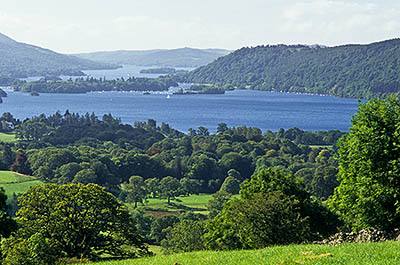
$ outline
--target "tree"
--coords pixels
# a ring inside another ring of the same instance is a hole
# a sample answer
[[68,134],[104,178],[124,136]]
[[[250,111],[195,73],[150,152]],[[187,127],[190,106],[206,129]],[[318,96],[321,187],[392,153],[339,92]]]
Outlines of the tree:
[[352,126],[349,133],[339,143],[339,169],[338,178],[340,185],[336,188],[330,203],[331,207],[339,213],[341,217],[349,227],[356,231],[361,229],[373,227],[378,229],[389,230],[400,228],[400,101],[393,96],[385,100],[375,99],[359,105],[359,109],[352,119]]
[[207,206],[207,208],[209,212],[209,218],[213,218],[219,214],[223,208],[224,204],[230,200],[232,196],[232,194],[225,191],[218,191],[212,195],[212,199],[208,201]]
[[220,134],[224,133],[225,132],[229,129],[226,123],[218,123],[217,129],[217,133]]
[[206,128],[202,126],[198,127],[197,131],[197,135],[206,136],[208,136],[210,134],[207,128]]
[[220,190],[223,191],[233,194],[238,194],[240,189],[240,181],[235,178],[231,176],[228,176],[225,180],[221,186]]
[[[58,257],[79,258],[97,258],[105,254],[114,257],[133,257],[147,253],[147,248],[143,245],[141,237],[137,233],[135,226],[125,206],[121,205],[115,197],[96,184],[67,184],[63,185],[47,184],[32,187],[19,198],[21,207],[17,214],[17,220],[19,228],[14,237],[17,242],[27,240],[37,233],[41,234],[52,248],[57,251]],[[6,257],[15,250],[11,248],[3,253]],[[123,247],[132,246],[130,250]]]
[[19,150],[16,155],[16,158],[14,163],[10,166],[10,170],[13,171],[20,173],[29,175],[30,173],[31,175],[31,171],[30,167],[29,162],[24,151],[20,150]]
[[166,229],[166,238],[161,241],[161,245],[167,253],[180,252],[186,252],[202,250],[204,249],[202,237],[204,233],[204,226],[201,222],[192,220],[183,220]]
[[97,177],[97,176],[93,170],[89,168],[90,169],[83,169],[77,172],[73,179],[72,183],[80,183],[85,184],[92,183],[96,183]]
[[162,178],[160,182],[160,188],[161,196],[167,198],[168,200],[168,204],[170,204],[171,197],[172,198],[173,198],[182,194],[183,190],[182,189],[181,183],[177,179],[170,176],[169,176]]
[[316,239],[328,236],[337,231],[337,227],[339,223],[335,214],[334,214],[317,200],[312,197],[310,193],[306,191],[305,187],[302,181],[296,178],[290,173],[283,170],[278,167],[271,167],[255,175],[253,175],[250,180],[247,180],[242,183],[240,193],[242,199],[250,199],[258,193],[266,193],[278,191],[282,192],[285,195],[298,201],[300,212],[302,218],[308,218],[311,230],[309,235],[311,239]]
[[144,181],[142,177],[140,176],[134,176],[130,177],[129,182],[125,182],[121,184],[121,189],[122,191],[127,193],[126,202],[133,202],[134,204],[134,208],[137,208],[137,204],[138,202],[142,203],[145,198],[147,194],[146,186]]
[[240,200],[236,199],[227,203],[221,213],[207,225],[207,232],[204,237],[206,246],[211,249],[221,250],[228,249],[246,249],[263,248],[267,246],[281,244],[297,243],[309,238],[310,227],[307,217],[302,217],[299,203],[294,197],[290,197],[279,191],[255,194],[252,198]]
[[181,179],[180,180],[180,181],[183,191],[187,196],[191,194],[199,194],[199,193],[201,186],[201,181],[194,179],[192,179],[185,177]]
[[165,238],[166,234],[166,229],[174,225],[174,224],[179,222],[179,218],[173,215],[169,214],[161,217],[157,219],[152,223],[151,228],[151,237],[154,241],[157,245],[158,244]]
[[52,248],[49,243],[49,240],[45,238],[41,233],[35,233],[27,239],[21,239],[11,238],[3,242],[2,249],[6,255],[3,261],[5,265],[13,265],[17,264],[22,265],[53,265],[57,264],[58,259],[57,250]]
[[160,191],[160,187],[159,186],[160,180],[157,178],[149,178],[145,180],[146,188],[149,193],[150,194],[151,194],[153,198],[155,198],[159,195]]

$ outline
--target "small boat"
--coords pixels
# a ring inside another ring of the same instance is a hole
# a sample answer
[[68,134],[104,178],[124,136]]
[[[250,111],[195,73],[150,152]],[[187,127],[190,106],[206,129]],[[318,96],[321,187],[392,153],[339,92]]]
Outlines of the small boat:
[[169,93],[167,96],[167,99],[170,99],[171,97]]

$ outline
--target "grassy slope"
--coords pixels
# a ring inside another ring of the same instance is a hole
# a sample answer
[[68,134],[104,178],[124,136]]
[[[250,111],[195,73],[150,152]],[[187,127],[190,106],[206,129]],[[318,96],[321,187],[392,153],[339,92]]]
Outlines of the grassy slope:
[[15,135],[12,133],[0,133],[0,142],[15,142],[16,140]]
[[40,184],[44,183],[43,182],[34,177],[30,176],[28,176],[13,172],[9,171],[0,171],[0,187],[2,187],[5,189],[8,199],[10,199],[13,193],[23,193],[27,190],[32,186]]
[[[147,213],[151,213],[154,217],[158,218],[166,214],[170,214],[179,215],[180,212],[188,211],[192,211],[196,213],[208,214],[207,206],[208,200],[212,199],[212,195],[208,194],[202,194],[198,195],[192,195],[184,197],[178,197],[170,202],[169,206],[166,199],[157,199],[149,198],[143,205],[139,204],[138,208],[144,209]],[[126,203],[130,211],[134,210],[134,203]]]
[[111,261],[95,263],[90,264],[105,265],[173,265],[175,262],[182,265],[219,265],[226,264],[233,265],[284,264],[355,264],[400,264],[400,242],[385,242],[381,243],[360,243],[344,244],[336,247],[315,245],[299,245],[272,247],[260,250],[224,251],[219,252],[209,251],[196,252],[152,257],[121,261]]

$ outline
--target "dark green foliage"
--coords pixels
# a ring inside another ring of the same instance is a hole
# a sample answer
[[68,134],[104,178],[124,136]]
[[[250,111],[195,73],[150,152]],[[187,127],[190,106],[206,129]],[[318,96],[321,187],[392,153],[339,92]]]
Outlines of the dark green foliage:
[[225,203],[229,201],[231,199],[232,195],[232,194],[222,190],[220,190],[212,195],[213,198],[212,199],[208,201],[207,208],[209,212],[209,218],[213,218],[219,214],[223,208]]
[[[135,226],[127,210],[114,196],[95,184],[89,184],[85,186],[81,184],[56,185],[52,184],[32,187],[26,193],[21,196],[19,200],[21,207],[17,213],[18,230],[12,239],[7,243],[9,247],[3,253],[6,260],[17,252],[34,247],[30,244],[24,244],[24,240],[30,240],[35,234],[39,233],[41,242],[45,241],[57,254],[58,258],[64,257],[73,258],[97,258],[104,254],[116,257],[134,257],[146,253],[146,249],[143,245],[140,237],[137,233]],[[22,242],[22,246],[14,245],[10,242]],[[124,249],[129,245],[131,249]]]
[[134,207],[136,208],[138,203],[142,203],[146,196],[148,192],[146,188],[145,182],[141,176],[133,176],[129,178],[129,182],[125,182],[121,184],[121,191],[126,193],[126,197],[124,201],[134,203]]
[[170,204],[170,200],[175,198],[177,196],[182,195],[184,191],[181,184],[177,179],[170,176],[169,176],[162,178],[160,182],[160,195],[168,200],[168,204]]
[[221,186],[220,191],[224,191],[228,193],[234,194],[238,194],[240,189],[240,181],[237,179],[231,176],[227,176],[227,178],[226,178]]
[[16,152],[16,155],[15,162],[10,166],[10,170],[13,171],[20,173],[29,175],[30,174],[32,173],[29,162],[24,151],[20,150]]
[[340,184],[330,202],[333,209],[339,213],[347,226],[356,231],[361,229],[373,227],[378,229],[389,230],[400,228],[400,210],[399,206],[400,186],[400,103],[398,98],[392,97],[386,100],[375,99],[359,105],[359,109],[353,118],[349,134],[339,142],[339,178]]
[[165,250],[166,253],[183,252],[198,251],[204,249],[202,237],[204,233],[204,226],[201,222],[197,221],[189,220],[183,220],[166,229],[166,238],[161,241],[161,245]]
[[7,208],[8,208],[6,203],[7,197],[3,188],[1,186],[0,189],[0,242],[2,237],[8,237],[12,231],[16,229],[16,224],[14,220],[10,218],[10,217],[7,212]]
[[251,180],[247,180],[241,185],[240,198],[227,202],[219,214],[209,222],[205,236],[205,244],[207,248],[220,250],[227,249],[260,248],[276,244],[288,244],[317,239],[328,236],[336,231],[338,224],[337,217],[330,212],[317,201],[313,200],[301,182],[288,173],[278,168],[270,168],[252,176]]
[[367,45],[349,45],[333,47],[312,47],[301,45],[291,45],[260,46],[249,48],[242,48],[207,65],[194,70],[186,75],[186,80],[192,82],[220,85],[231,85],[237,88],[251,88],[249,89],[330,94],[343,97],[370,98],[376,96],[386,96],[392,93],[398,93],[400,86],[400,75],[397,67],[398,63],[400,40],[394,39]]
[[207,233],[205,236],[206,246],[210,249],[215,249],[219,250],[228,249],[248,249],[261,248],[272,245],[296,243],[300,242],[309,237],[310,229],[307,217],[302,217],[298,201],[278,191],[254,195],[251,199],[239,200],[233,200],[226,205],[220,214],[207,225]]
[[151,237],[154,243],[159,244],[160,244],[163,239],[165,239],[166,235],[166,229],[173,226],[174,224],[180,222],[179,218],[173,215],[164,215],[153,222],[151,226]]
[[251,180],[247,180],[242,183],[240,193],[242,199],[251,199],[255,194],[272,192],[276,191],[280,191],[287,196],[292,197],[299,202],[300,212],[302,218],[308,218],[308,222],[310,223],[310,238],[315,237],[325,237],[335,232],[339,223],[337,217],[318,201],[312,198],[310,193],[306,191],[305,187],[302,181],[296,178],[291,174],[286,172],[279,168],[273,168],[273,167],[252,176]]
[[30,82],[24,82],[15,87],[15,91],[27,92],[50,93],[85,93],[93,91],[164,91],[169,89],[167,88],[177,86],[178,84],[170,78],[166,77],[152,78],[140,78],[130,77],[126,79],[109,80],[89,78],[85,79],[81,78],[73,80],[57,81],[42,80]]
[[135,224],[136,224],[136,228],[138,233],[147,243],[151,243],[151,231],[152,223],[154,222],[154,218],[151,214],[146,214],[144,210],[142,209],[135,209],[135,210],[131,212],[132,219]]

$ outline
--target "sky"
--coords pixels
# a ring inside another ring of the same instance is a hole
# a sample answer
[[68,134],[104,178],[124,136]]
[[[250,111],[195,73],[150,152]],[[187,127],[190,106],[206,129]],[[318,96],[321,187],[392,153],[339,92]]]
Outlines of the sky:
[[75,53],[101,51],[124,50],[168,49],[185,47],[202,48],[221,48],[233,50],[243,47],[271,44],[318,44],[330,46],[353,43],[363,44],[400,37],[400,0],[271,0],[98,0],[0,0],[0,32],[18,41],[32,44],[63,53]]

